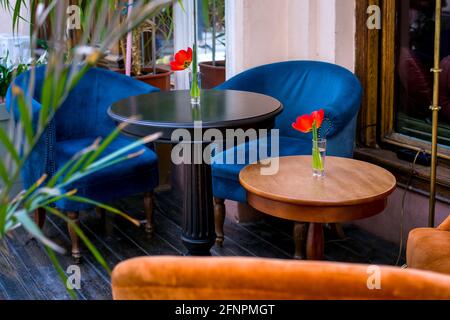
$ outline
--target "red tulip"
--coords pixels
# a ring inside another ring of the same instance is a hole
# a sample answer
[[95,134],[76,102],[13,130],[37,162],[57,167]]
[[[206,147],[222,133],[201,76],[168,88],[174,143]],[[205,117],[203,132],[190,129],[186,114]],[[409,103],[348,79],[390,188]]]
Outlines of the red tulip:
[[304,115],[302,116],[297,118],[296,122],[292,124],[292,127],[296,130],[304,133],[308,133],[312,130],[313,120],[311,116],[309,115]]
[[316,126],[316,130],[320,128],[323,122],[324,118],[324,110],[322,109],[318,111],[314,111],[312,114],[308,115],[304,115],[297,118],[296,122],[291,125],[294,129],[303,133],[307,133],[311,132],[313,128],[313,126],[314,122]]
[[311,115],[313,119],[314,121],[315,119],[317,129],[319,129],[321,126],[323,122],[324,118],[324,111],[325,110],[321,109],[318,111],[314,111]]
[[181,71],[187,69],[191,65],[192,61],[193,52],[191,48],[190,47],[186,50],[182,50],[178,51],[175,55],[175,60],[170,62],[171,68],[171,70],[176,71]]

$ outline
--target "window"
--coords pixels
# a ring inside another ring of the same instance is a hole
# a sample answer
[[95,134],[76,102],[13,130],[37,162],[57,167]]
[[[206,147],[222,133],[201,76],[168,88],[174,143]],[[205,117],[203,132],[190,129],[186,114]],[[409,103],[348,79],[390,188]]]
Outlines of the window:
[[[431,141],[431,113],[429,108],[432,104],[433,94],[433,75],[430,71],[434,66],[435,0],[409,0],[398,2],[397,13],[397,34],[395,42],[396,62],[394,99],[395,117],[394,130],[399,133],[426,141]],[[442,69],[440,89],[440,103],[442,107],[440,114],[439,128],[438,133],[439,137],[438,142],[443,145],[450,146],[450,7],[444,0],[442,23],[441,65]]]
[[213,61],[222,63],[225,59],[225,0],[198,0],[198,36],[198,52],[199,62],[204,62]]
[[[225,41],[226,37],[225,18],[225,0],[185,0],[183,3],[183,9],[177,2],[174,7],[174,45],[176,50],[191,47],[194,42],[194,25],[193,21],[194,11],[194,4],[197,3],[197,18],[198,34],[197,32],[198,55],[200,66],[202,88],[206,89],[211,88],[225,81],[225,59],[226,45]],[[189,88],[189,78],[187,73],[175,73],[175,87],[178,89],[185,89]]]
[[[410,148],[415,150],[422,149],[429,151],[431,147],[431,112],[429,108],[432,104],[433,81],[431,69],[434,61],[435,0],[362,0],[356,2],[357,31],[356,36],[356,72],[363,85],[365,92],[360,118],[360,141],[362,145],[373,147],[378,145],[386,149]],[[440,102],[442,109],[439,115],[439,143],[438,156],[443,159],[450,160],[450,1],[443,0],[443,13],[441,60],[442,68],[440,90]],[[367,28],[366,23],[368,18],[367,7],[376,2],[382,9],[382,26],[380,30]]]
[[[359,147],[355,151],[356,158],[383,166],[395,173],[400,184],[411,184],[412,188],[425,193],[429,191],[430,168],[417,164],[412,182],[408,179],[411,169],[411,162],[398,159],[397,152],[402,149],[423,150],[431,153],[431,111],[429,107],[432,103],[430,93],[433,89],[431,68],[433,64],[430,55],[434,46],[434,14],[435,0],[357,0],[356,5],[356,38],[355,71],[362,84],[365,92],[360,114],[358,136]],[[442,110],[439,114],[439,135],[437,185],[437,195],[440,200],[447,202],[450,197],[450,136],[449,101],[446,97],[450,91],[450,74],[444,62],[449,59],[450,35],[450,0],[442,0],[444,5],[443,10],[442,45],[441,103]],[[382,29],[367,29],[367,7],[375,4],[381,7]]]

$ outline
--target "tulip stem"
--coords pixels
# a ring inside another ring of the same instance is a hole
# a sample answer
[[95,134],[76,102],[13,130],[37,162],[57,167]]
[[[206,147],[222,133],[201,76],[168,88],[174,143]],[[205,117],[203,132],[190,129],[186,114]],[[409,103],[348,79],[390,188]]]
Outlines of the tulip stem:
[[313,169],[323,171],[324,169],[323,162],[320,153],[318,142],[318,131],[316,122],[314,119],[312,131],[313,135],[313,148],[312,153],[313,163]]
[[192,78],[191,91],[190,93],[192,98],[196,98],[200,97],[200,90],[198,80],[198,75],[197,56],[197,46],[198,45],[194,44],[193,54],[192,69]]

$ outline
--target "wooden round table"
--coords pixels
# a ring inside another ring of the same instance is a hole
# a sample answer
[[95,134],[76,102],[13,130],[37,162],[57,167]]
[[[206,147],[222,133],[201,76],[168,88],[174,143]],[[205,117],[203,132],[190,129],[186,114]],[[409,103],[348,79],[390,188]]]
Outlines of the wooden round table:
[[[240,172],[240,182],[246,190],[249,204],[256,209],[267,214],[295,222],[294,230],[295,252],[295,258],[306,258],[312,260],[322,260],[324,256],[324,246],[323,223],[339,223],[371,217],[383,211],[386,207],[388,196],[396,189],[396,179],[391,173],[380,167],[364,162],[346,158],[330,157],[326,158],[325,178],[317,178],[312,176],[311,164],[312,160],[310,156],[295,156],[280,158],[278,174],[268,176],[259,174],[263,165],[258,163],[249,165]],[[306,256],[303,249],[303,244],[306,237]]]
[[189,255],[210,255],[210,250],[215,240],[213,203],[211,170],[209,162],[202,161],[201,157],[213,138],[216,143],[217,136],[205,134],[208,129],[213,129],[215,133],[220,132],[224,134],[228,129],[270,129],[274,126],[275,118],[283,109],[282,104],[277,100],[268,96],[256,93],[225,90],[202,90],[200,106],[193,107],[190,102],[190,96],[189,91],[158,92],[128,98],[113,104],[108,111],[109,116],[118,123],[125,122],[129,124],[122,130],[127,134],[137,137],[143,137],[156,132],[162,132],[159,142],[177,145],[181,143],[189,149],[190,159],[182,163],[183,169],[183,199],[182,240],[187,250]]

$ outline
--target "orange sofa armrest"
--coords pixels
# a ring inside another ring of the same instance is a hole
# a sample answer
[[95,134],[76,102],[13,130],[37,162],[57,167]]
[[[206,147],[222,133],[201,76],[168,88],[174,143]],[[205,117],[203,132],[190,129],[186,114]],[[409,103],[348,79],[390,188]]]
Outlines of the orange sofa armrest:
[[438,228],[439,230],[446,231],[450,231],[450,215]]
[[[416,270],[406,270],[390,267],[377,267],[365,265],[323,262],[278,260],[250,258],[212,258],[176,257],[143,257],[125,261],[116,266],[112,275],[112,289],[114,299],[119,300],[265,300],[299,300],[374,299],[450,299],[450,276]],[[373,288],[378,282],[380,286],[379,290]]]

